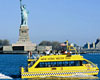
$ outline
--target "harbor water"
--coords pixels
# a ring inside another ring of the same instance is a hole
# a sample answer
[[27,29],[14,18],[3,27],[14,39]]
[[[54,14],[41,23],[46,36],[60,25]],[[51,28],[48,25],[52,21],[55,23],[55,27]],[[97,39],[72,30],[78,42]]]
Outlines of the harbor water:
[[[21,80],[20,75],[20,67],[24,66],[24,68],[27,64],[27,54],[0,54],[0,76],[1,74],[9,77],[13,79],[14,80]],[[98,65],[99,69],[100,67],[100,53],[89,53],[87,54],[82,54],[84,57],[85,58],[89,60]],[[99,72],[98,77],[100,80],[100,74]],[[58,80],[58,78],[53,79],[56,80]],[[36,80],[34,79],[29,79],[32,80]],[[60,78],[61,80],[64,78]],[[95,79],[93,80],[97,80],[99,79]],[[27,80],[26,78],[25,80]],[[43,80],[45,80],[44,78]],[[73,80],[75,80],[74,78]]]

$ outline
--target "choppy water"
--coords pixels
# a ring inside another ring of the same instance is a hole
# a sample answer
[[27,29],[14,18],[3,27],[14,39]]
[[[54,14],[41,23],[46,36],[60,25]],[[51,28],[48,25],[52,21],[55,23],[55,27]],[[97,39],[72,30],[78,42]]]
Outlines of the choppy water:
[[[0,73],[5,75],[8,76],[9,76],[15,80],[21,80],[20,75],[20,67],[22,66],[26,66],[27,64],[27,55],[23,54],[0,54]],[[98,65],[99,69],[100,67],[100,53],[92,53],[88,54],[83,54],[84,57],[89,60]],[[52,80],[50,79],[55,80],[61,79],[59,80],[64,79],[65,79],[64,77],[60,78],[56,78],[52,77],[54,78],[49,79],[51,78],[42,78],[41,80],[47,79]],[[70,78],[70,80],[74,80],[79,78],[76,77],[74,78]],[[100,79],[100,74],[99,72],[98,76]],[[94,79],[94,80],[98,80],[98,79]],[[69,78],[66,78],[67,79],[69,80]],[[31,78],[30,80],[32,80]]]

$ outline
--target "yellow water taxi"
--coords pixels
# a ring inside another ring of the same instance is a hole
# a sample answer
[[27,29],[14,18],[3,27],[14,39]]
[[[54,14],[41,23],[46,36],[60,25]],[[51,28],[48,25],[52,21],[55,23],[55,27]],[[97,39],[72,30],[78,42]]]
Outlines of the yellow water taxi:
[[33,59],[28,59],[28,67],[24,68],[25,67],[21,67],[21,78],[29,78],[44,77],[48,77],[52,76],[50,77],[66,76],[81,75],[94,75],[94,76],[98,75],[99,69],[97,66],[97,65],[86,59],[82,56],[78,54],[73,55],[65,54],[61,54],[59,55],[49,55],[41,56],[37,58]]

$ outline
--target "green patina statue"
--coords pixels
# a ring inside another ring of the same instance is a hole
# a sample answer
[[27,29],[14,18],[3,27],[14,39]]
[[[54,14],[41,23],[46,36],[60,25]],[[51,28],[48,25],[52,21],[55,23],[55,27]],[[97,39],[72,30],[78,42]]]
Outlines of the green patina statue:
[[22,0],[20,0],[20,4],[21,14],[21,25],[23,26],[27,26],[28,20],[28,13],[26,9],[25,5],[22,5]]

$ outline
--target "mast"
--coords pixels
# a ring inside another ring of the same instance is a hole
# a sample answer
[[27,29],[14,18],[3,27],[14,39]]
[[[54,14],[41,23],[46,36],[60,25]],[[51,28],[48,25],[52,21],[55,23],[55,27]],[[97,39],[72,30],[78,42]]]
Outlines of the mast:
[[[78,53],[75,47],[68,44],[68,39],[66,42],[66,46],[69,51],[70,51],[74,50],[77,55]],[[73,49],[71,49],[72,46]]]

